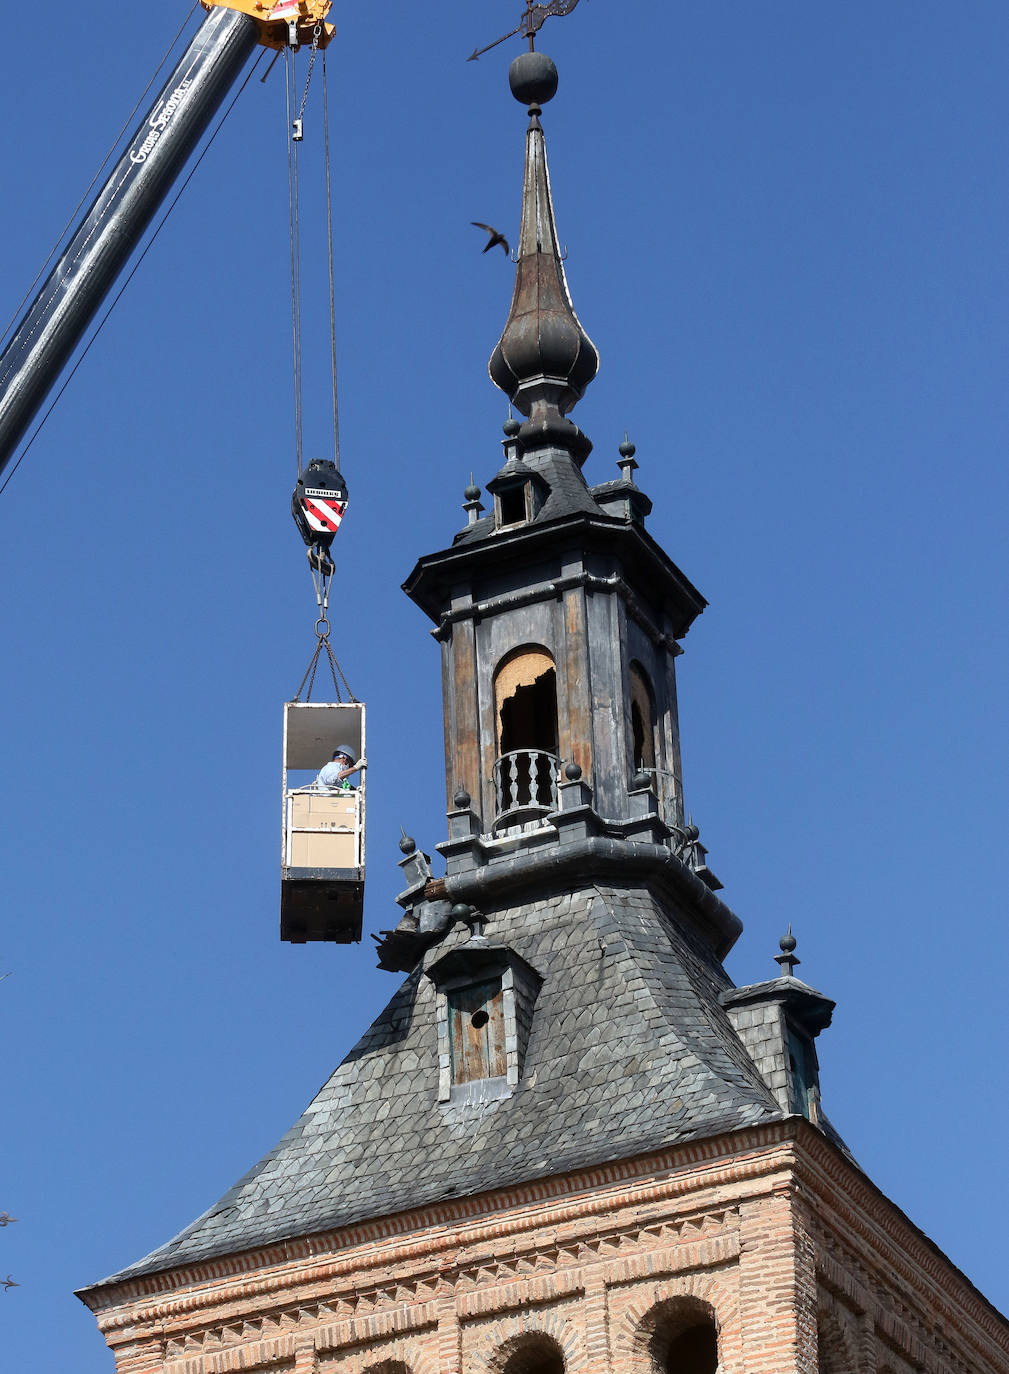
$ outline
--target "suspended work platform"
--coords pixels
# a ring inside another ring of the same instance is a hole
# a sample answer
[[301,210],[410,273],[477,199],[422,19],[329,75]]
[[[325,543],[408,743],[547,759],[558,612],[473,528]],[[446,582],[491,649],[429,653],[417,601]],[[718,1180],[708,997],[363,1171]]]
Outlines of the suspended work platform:
[[365,771],[363,767],[338,787],[326,787],[317,777],[337,749],[347,750],[356,766],[365,758],[365,706],[361,703],[285,702],[284,713],[281,938],[296,943],[309,941],[356,942],[361,940],[365,870]]

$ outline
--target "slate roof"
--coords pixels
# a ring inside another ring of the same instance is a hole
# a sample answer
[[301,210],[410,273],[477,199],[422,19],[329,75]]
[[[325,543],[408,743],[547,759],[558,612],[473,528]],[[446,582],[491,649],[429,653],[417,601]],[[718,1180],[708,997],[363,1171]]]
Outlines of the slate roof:
[[[210,1209],[172,1240],[106,1283],[341,1226],[435,1202],[651,1151],[679,1142],[781,1118],[781,1110],[730,1025],[718,995],[732,985],[716,959],[684,930],[644,888],[595,886],[489,915],[488,937],[513,949],[542,976],[521,1082],[510,1097],[467,1104],[439,1102],[434,986],[421,970],[414,971],[280,1143]],[[429,955],[429,962],[468,937],[460,927]]]

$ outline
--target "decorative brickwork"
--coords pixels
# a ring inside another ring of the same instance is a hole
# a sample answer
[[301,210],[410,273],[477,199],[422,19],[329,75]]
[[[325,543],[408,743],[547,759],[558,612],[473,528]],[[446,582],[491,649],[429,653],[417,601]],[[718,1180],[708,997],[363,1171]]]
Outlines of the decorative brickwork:
[[527,1374],[534,1365],[569,1374],[653,1374],[662,1369],[662,1350],[688,1320],[709,1317],[717,1331],[719,1374],[1009,1374],[1009,1327],[942,1255],[822,1136],[798,1117],[642,1159],[404,1215],[395,1226],[376,1224],[90,1290],[86,1296],[116,1356],[118,1374],[493,1374]]

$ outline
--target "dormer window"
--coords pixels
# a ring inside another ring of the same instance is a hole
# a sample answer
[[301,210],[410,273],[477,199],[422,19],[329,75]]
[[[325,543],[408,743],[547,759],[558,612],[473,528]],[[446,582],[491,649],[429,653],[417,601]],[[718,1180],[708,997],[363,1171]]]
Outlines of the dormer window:
[[526,522],[532,517],[530,483],[525,482],[520,484],[506,487],[495,494],[495,516],[496,524],[499,528]]
[[782,954],[774,957],[782,971],[780,978],[747,987],[728,989],[720,994],[721,1001],[756,1067],[786,1113],[804,1115],[813,1125],[822,1126],[818,1061],[814,1042],[817,1035],[830,1024],[834,1003],[794,976],[794,966],[800,961],[794,954],[795,940],[790,931],[780,942]]
[[542,479],[532,468],[512,456],[496,476],[487,485],[487,490],[494,498],[495,525],[497,529],[506,529],[527,523],[536,517],[548,492]]
[[439,1101],[459,1103],[478,1102],[508,1095],[519,1084],[535,1000],[541,983],[539,974],[509,948],[490,944],[484,937],[475,937],[435,962],[426,972],[436,986],[439,1066]]
[[451,988],[446,991],[452,1084],[461,1084],[477,1080],[505,1077],[507,1071],[504,1043],[504,1014],[502,985],[500,977],[488,981]]

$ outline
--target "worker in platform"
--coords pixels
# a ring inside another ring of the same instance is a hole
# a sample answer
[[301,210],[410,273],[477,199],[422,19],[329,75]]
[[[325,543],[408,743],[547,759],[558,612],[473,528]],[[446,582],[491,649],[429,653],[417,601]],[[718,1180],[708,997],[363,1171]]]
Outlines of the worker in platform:
[[345,746],[338,746],[334,751],[330,762],[321,769],[316,780],[319,787],[327,791],[349,791],[355,789],[356,784],[349,781],[350,776],[367,767],[364,759],[355,764],[352,751]]

